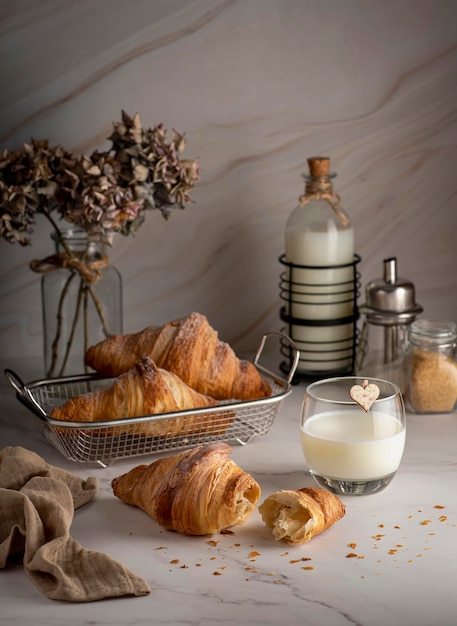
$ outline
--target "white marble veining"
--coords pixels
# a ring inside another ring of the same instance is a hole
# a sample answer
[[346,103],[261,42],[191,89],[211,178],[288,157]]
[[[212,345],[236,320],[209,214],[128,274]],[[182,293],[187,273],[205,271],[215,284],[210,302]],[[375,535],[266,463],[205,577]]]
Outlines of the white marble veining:
[[[124,598],[77,605],[46,600],[32,585],[20,564],[11,564],[0,572],[1,626],[79,625],[84,624],[134,626],[153,623],[161,626],[238,624],[242,625],[371,626],[454,626],[457,607],[455,584],[457,577],[457,502],[455,498],[457,415],[407,416],[407,441],[402,464],[392,483],[378,495],[342,498],[347,508],[346,516],[330,529],[297,548],[275,541],[256,511],[243,526],[233,528],[233,534],[189,538],[162,529],[147,514],[118,500],[111,492],[110,481],[139,463],[154,461],[156,455],[118,461],[105,469],[68,462],[39,433],[35,417],[19,403],[3,378],[0,384],[0,445],[23,446],[35,451],[48,461],[84,477],[97,476],[100,488],[94,500],[76,512],[70,532],[84,547],[108,553],[145,579],[153,591],[144,598]],[[306,474],[298,433],[298,418],[304,387],[295,386],[269,433],[244,446],[232,446],[232,458],[259,481],[263,498],[279,489],[293,489],[312,485],[312,479]],[[33,375],[30,363],[16,366],[29,381]]]
[[[166,223],[158,213],[151,213],[135,238],[118,238],[110,256],[124,277],[124,323],[129,332],[197,310],[206,314],[223,337],[238,350],[253,350],[262,332],[281,328],[278,284],[285,223],[304,187],[300,176],[307,168],[306,159],[317,154],[329,155],[338,177],[335,184],[356,227],[356,250],[361,256],[362,283],[382,275],[382,259],[397,255],[400,275],[413,280],[426,317],[457,319],[456,238],[457,86],[457,6],[454,0],[388,0],[380,2],[360,0],[143,0],[78,0],[2,0],[0,28],[0,148],[15,148],[32,136],[61,144],[76,153],[105,147],[112,122],[120,119],[120,111],[139,112],[145,127],[160,123],[187,133],[186,156],[201,158],[202,177],[193,194],[195,204],[173,214]],[[38,222],[31,248],[0,243],[0,340],[4,356],[42,354],[42,340],[39,277],[28,269],[28,263],[52,251],[46,225]]]

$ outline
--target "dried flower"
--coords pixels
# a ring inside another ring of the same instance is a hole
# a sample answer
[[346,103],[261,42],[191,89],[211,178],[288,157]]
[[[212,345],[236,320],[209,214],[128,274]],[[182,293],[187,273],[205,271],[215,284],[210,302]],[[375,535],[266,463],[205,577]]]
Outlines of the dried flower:
[[143,129],[138,113],[132,118],[122,111],[122,121],[113,123],[114,130],[110,137],[113,146],[106,152],[93,151],[92,155],[76,157],[60,146],[49,147],[47,140],[32,140],[21,149],[13,151],[4,150],[0,157],[0,237],[11,243],[17,242],[29,246],[37,213],[49,217],[54,211],[63,219],[86,230],[89,236],[109,242],[113,233],[129,234],[136,231],[145,220],[145,210],[159,209],[166,220],[175,206],[182,208],[191,200],[189,193],[200,176],[198,160],[180,160],[179,155],[185,148],[185,136],[173,130],[171,142],[167,140],[166,132],[161,124],[151,129]]

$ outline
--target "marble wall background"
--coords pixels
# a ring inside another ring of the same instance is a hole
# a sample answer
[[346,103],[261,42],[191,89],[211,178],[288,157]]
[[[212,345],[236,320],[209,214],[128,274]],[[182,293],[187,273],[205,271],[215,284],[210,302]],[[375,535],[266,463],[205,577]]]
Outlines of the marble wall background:
[[[285,223],[303,189],[301,174],[307,170],[306,158],[320,154],[329,155],[338,177],[335,184],[356,227],[356,250],[361,256],[362,284],[382,274],[382,259],[397,255],[400,274],[412,280],[426,317],[457,320],[457,10],[455,0],[175,0],[0,0],[0,147],[13,149],[31,137],[48,139],[78,153],[106,147],[105,140],[123,108],[132,115],[138,111],[145,126],[161,123],[187,133],[186,156],[201,159],[202,178],[192,194],[196,203],[164,220],[158,212],[151,213],[135,238],[118,238],[110,256],[124,277],[124,330],[131,331],[197,310],[207,315],[215,328],[238,351],[254,350],[263,331],[280,329],[278,284]],[[16,355],[37,356],[43,352],[39,278],[28,269],[28,262],[52,252],[47,227],[38,222],[31,248],[0,242],[0,349],[3,362]]]

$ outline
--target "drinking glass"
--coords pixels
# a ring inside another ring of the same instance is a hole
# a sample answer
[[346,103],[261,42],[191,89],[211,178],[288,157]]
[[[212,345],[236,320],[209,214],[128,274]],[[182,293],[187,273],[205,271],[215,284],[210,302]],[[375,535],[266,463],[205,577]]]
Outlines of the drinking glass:
[[306,390],[301,413],[301,439],[305,460],[310,472],[318,484],[339,495],[367,495],[381,491],[389,484],[395,475],[402,459],[405,444],[406,428],[404,401],[399,388],[393,383],[379,379],[369,379],[368,383],[377,385],[380,391],[379,396],[367,412],[351,398],[350,391],[354,385],[364,386],[366,380],[359,377],[347,376],[320,380],[309,385]]

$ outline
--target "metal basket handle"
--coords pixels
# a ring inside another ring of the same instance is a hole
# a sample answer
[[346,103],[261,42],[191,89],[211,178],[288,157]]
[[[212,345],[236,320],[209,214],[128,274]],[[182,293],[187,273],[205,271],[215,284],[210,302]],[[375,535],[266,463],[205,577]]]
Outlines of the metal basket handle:
[[25,405],[41,417],[48,417],[46,413],[36,400],[28,387],[14,371],[10,369],[5,369],[4,372],[6,378],[17,394],[20,400],[22,400]]
[[288,384],[290,384],[294,376],[299,362],[300,356],[299,350],[293,341],[288,336],[283,333],[275,331],[271,331],[271,332],[264,334],[262,338],[253,362],[255,366],[259,364],[259,360],[261,356],[268,338],[272,336],[276,336],[288,342],[292,348],[294,356],[291,367],[287,376],[286,380]]

